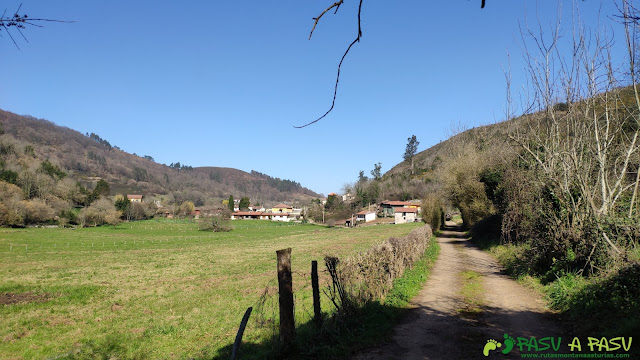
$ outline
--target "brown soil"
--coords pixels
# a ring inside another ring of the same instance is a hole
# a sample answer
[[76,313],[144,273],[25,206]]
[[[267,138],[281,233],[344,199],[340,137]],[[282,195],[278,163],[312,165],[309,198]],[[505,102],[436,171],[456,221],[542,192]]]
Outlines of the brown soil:
[[[486,357],[482,353],[487,340],[494,339],[503,344],[505,333],[514,338],[536,336],[534,337],[561,336],[561,328],[554,315],[547,310],[539,295],[509,278],[491,255],[476,248],[465,235],[454,227],[454,223],[448,222],[448,227],[437,240],[441,247],[439,256],[426,284],[419,294],[412,301],[412,307],[394,331],[392,340],[388,343],[359,354],[354,359],[454,359],[521,358],[516,346],[507,356],[499,352],[504,349],[504,345]],[[480,295],[481,299],[481,311],[470,316],[465,310],[468,306],[460,294],[462,271],[473,271],[480,274],[483,291]]]
[[32,292],[27,292],[23,293],[0,293],[0,305],[23,304],[27,303],[40,302],[45,302],[49,300],[53,297],[51,294],[36,294]]

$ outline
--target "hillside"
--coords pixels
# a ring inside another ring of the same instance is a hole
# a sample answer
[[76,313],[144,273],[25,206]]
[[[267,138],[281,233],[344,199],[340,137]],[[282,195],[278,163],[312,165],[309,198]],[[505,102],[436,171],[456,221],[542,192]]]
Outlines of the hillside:
[[74,180],[78,181],[90,189],[94,187],[98,179],[102,178],[111,186],[111,196],[120,193],[137,193],[171,202],[193,201],[197,206],[217,202],[232,195],[236,198],[247,196],[255,203],[301,202],[322,196],[292,180],[284,180],[256,172],[248,173],[237,169],[217,167],[193,167],[178,163],[167,165],[157,163],[150,157],[127,153],[96,134],[82,134],[72,129],[59,126],[49,121],[27,116],[21,116],[0,109],[0,124],[4,132],[0,137],[3,163],[2,168],[19,174],[26,171],[37,172],[43,162],[47,160]]

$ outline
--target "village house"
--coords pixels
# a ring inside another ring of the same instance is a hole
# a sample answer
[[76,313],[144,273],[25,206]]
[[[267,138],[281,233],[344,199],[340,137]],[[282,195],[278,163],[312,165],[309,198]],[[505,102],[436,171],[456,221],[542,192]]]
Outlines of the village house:
[[263,212],[267,210],[263,207],[265,206],[257,205],[250,205],[248,208],[249,210],[254,211]]
[[239,211],[232,213],[231,218],[233,220],[240,219],[247,220],[251,219],[256,220],[266,220],[287,222],[291,221],[292,217],[290,213],[280,213],[252,211]]
[[380,204],[379,208],[385,217],[389,216],[394,216],[396,209],[401,208],[412,208],[417,209],[418,214],[420,211],[420,203],[416,201],[385,201]]
[[363,210],[364,211],[359,212],[355,215],[357,215],[356,221],[368,222],[376,220],[377,217],[375,212]]
[[136,202],[141,203],[143,198],[143,195],[131,194],[127,194],[127,199],[131,202]]
[[274,213],[292,213],[293,211],[293,207],[289,205],[282,203],[272,207],[271,212]]
[[400,224],[417,221],[418,217],[417,216],[418,212],[417,208],[402,207],[398,207],[394,209],[395,213],[394,212],[395,218],[395,224]]

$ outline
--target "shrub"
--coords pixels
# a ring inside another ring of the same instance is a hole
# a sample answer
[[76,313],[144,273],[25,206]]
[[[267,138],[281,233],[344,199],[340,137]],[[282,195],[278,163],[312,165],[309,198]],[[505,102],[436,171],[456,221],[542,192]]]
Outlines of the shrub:
[[427,248],[432,234],[430,225],[412,230],[407,236],[400,238],[390,238],[382,243],[366,251],[342,260],[334,257],[325,256],[325,262],[332,276],[334,293],[332,295],[335,304],[338,297],[342,308],[360,307],[371,301],[378,300],[383,301],[391,288],[395,279],[401,276],[407,268],[411,268],[415,262],[419,260]]
[[201,219],[198,223],[198,229],[202,231],[224,232],[228,232],[233,230],[233,226],[231,224],[230,220],[226,219],[221,216],[214,216],[210,217]]
[[115,207],[111,201],[103,197],[97,200],[88,207],[81,210],[77,217],[78,223],[82,226],[98,226],[106,224],[113,225],[117,225],[120,221],[120,212],[115,209]]
[[440,230],[443,224],[444,212],[442,204],[439,197],[434,194],[429,194],[422,200],[421,211],[422,220],[427,224],[429,224],[434,231]]

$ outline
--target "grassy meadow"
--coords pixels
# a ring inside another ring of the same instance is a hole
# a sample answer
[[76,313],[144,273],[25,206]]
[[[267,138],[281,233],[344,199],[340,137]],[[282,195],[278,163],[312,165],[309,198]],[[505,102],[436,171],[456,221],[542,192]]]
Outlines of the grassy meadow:
[[[277,318],[276,250],[291,247],[297,323],[306,322],[312,317],[310,278],[310,260],[318,260],[323,271],[324,254],[345,255],[363,250],[392,236],[402,236],[421,224],[383,225],[349,229],[255,221],[234,221],[235,230],[228,233],[200,232],[194,222],[164,219],[120,224],[116,227],[74,229],[0,229],[0,359],[81,358],[199,358],[216,357],[221,349],[232,343],[240,321],[247,307],[255,307],[243,339],[248,343],[261,343],[274,334]],[[320,286],[328,286],[328,275],[322,271]],[[323,296],[323,311],[331,311],[330,301]]]

